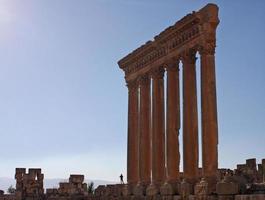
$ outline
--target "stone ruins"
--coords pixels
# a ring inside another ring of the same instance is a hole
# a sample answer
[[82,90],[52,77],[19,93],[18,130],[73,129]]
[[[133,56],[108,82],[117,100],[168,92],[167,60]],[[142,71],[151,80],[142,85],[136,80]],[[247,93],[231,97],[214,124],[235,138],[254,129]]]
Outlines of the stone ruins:
[[[28,174],[24,168],[17,168],[15,178],[17,182],[15,194],[6,195],[0,190],[0,200],[65,200],[69,199],[84,200],[265,200],[265,158],[260,164],[256,165],[256,159],[248,159],[245,164],[238,164],[235,170],[218,168],[218,129],[216,91],[215,64],[216,30],[219,23],[217,4],[209,4],[196,12],[192,12],[165,30],[118,62],[119,66],[125,73],[125,78],[128,88],[128,143],[127,166],[127,184],[105,185],[98,186],[92,194],[88,192],[83,175],[71,175],[68,183],[60,183],[58,188],[47,189],[44,194],[43,181],[44,176],[39,169],[29,169]],[[200,87],[201,109],[197,108],[196,54],[200,56]],[[202,162],[202,168],[199,168],[198,114],[201,114]],[[182,128],[183,156],[180,155],[179,144],[179,135]],[[183,172],[180,172],[180,157],[183,158]],[[182,107],[179,102],[183,102]]]

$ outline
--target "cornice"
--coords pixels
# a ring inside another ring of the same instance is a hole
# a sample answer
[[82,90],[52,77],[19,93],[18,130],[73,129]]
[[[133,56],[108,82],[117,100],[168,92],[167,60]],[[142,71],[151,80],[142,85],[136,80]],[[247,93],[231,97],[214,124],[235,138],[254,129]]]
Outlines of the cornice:
[[169,54],[171,54],[177,50],[180,51],[186,51],[185,47],[186,48],[194,48],[194,46],[201,46],[206,44],[209,42],[215,42],[215,30],[219,22],[218,15],[218,9],[217,5],[213,4],[208,4],[197,12],[194,11],[181,19],[174,24],[174,25],[167,28],[156,36],[155,35],[154,39],[147,42],[123,58],[118,62],[120,68],[124,70],[126,77],[130,75],[135,73],[141,69],[165,57]]

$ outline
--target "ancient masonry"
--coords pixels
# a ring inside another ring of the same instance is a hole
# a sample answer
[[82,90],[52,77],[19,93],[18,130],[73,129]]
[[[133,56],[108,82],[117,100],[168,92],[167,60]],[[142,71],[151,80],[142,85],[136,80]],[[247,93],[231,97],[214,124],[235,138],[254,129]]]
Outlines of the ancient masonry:
[[[94,193],[89,194],[82,175],[71,175],[68,183],[60,183],[59,188],[47,189],[45,194],[43,187],[43,175],[40,169],[29,169],[28,174],[24,168],[17,168],[15,177],[17,182],[15,195],[5,195],[0,190],[0,200],[65,200],[69,199],[78,200],[265,200],[265,158],[261,164],[256,165],[256,159],[248,159],[245,164],[239,164],[235,170],[218,168],[218,132],[215,67],[216,29],[219,23],[218,8],[215,4],[209,4],[200,10],[189,14],[137,49],[119,61],[119,66],[125,73],[125,78],[128,88],[128,129],[127,184],[105,185],[98,186]],[[196,68],[196,55],[200,55],[200,63],[201,113],[198,113],[197,103]],[[202,152],[202,168],[199,168],[198,115],[201,114]],[[179,130],[182,126],[183,133],[183,172],[180,172]],[[180,107],[180,96],[184,105]],[[182,68],[182,81],[179,72]],[[181,91],[179,85],[183,86]]]

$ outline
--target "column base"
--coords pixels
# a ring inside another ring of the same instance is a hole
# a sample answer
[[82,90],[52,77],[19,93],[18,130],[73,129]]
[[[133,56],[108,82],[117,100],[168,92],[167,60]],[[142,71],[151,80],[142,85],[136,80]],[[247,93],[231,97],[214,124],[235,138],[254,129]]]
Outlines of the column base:
[[189,197],[192,193],[193,187],[192,189],[192,184],[188,183],[184,178],[183,180],[180,184],[180,192],[179,190],[182,199],[188,199]]
[[125,184],[122,189],[122,196],[129,196],[133,194],[133,190],[134,186],[130,184]]
[[146,195],[146,185],[142,183],[138,183],[133,189],[133,194],[136,196],[142,196]]
[[179,194],[179,190],[180,184],[176,182],[166,182],[160,187],[160,191],[161,195],[165,196],[168,195],[172,195]]
[[152,183],[147,187],[146,191],[146,195],[149,196],[154,196],[160,193],[160,188],[158,184]]
[[209,176],[204,178],[205,180],[208,184],[208,193],[211,194],[216,194],[216,188],[217,180],[217,176]]

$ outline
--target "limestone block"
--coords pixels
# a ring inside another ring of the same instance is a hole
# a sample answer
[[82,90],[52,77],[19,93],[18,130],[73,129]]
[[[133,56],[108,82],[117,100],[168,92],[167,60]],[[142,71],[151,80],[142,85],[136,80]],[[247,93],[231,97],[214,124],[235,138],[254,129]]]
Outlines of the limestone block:
[[159,194],[160,190],[159,186],[153,183],[152,183],[147,187],[146,191],[146,195],[149,196],[154,196],[158,194]]
[[145,186],[142,184],[138,184],[134,187],[133,192],[134,196],[135,196],[137,197],[142,196],[146,194],[146,186]]
[[229,195],[238,194],[239,192],[239,187],[237,183],[230,182],[226,182],[222,181],[220,182],[218,182],[216,188],[217,186],[217,194],[220,195]]
[[202,179],[200,182],[195,185],[195,194],[197,198],[202,197],[203,197],[207,196],[209,192],[208,191],[208,183],[204,180],[206,179]]
[[195,195],[189,195],[188,200],[197,200]]
[[76,184],[80,183],[83,183],[84,179],[84,175],[78,175],[72,174],[71,176],[70,174],[69,182],[72,183],[78,183]]
[[246,162],[247,167],[251,169],[256,170],[256,159],[254,158],[250,159],[247,159]]
[[235,200],[264,200],[265,198],[265,194],[252,194],[250,195],[237,195],[235,196]]
[[180,183],[169,183],[167,182],[163,184],[160,188],[160,193],[162,196],[167,195],[172,195],[177,194],[179,193],[178,188],[180,187],[179,184]]
[[181,200],[181,196],[179,195],[174,195],[173,198],[173,200]]
[[180,185],[180,194],[182,198],[182,200],[188,199],[190,195],[192,190],[191,185],[190,183],[186,182],[186,181],[184,178]]
[[218,198],[218,200],[234,200],[235,199],[234,195],[219,195]]
[[162,197],[162,200],[174,200],[172,195],[165,195],[160,197]]
[[122,188],[122,196],[129,196],[133,194],[133,186],[128,184],[124,184]]

